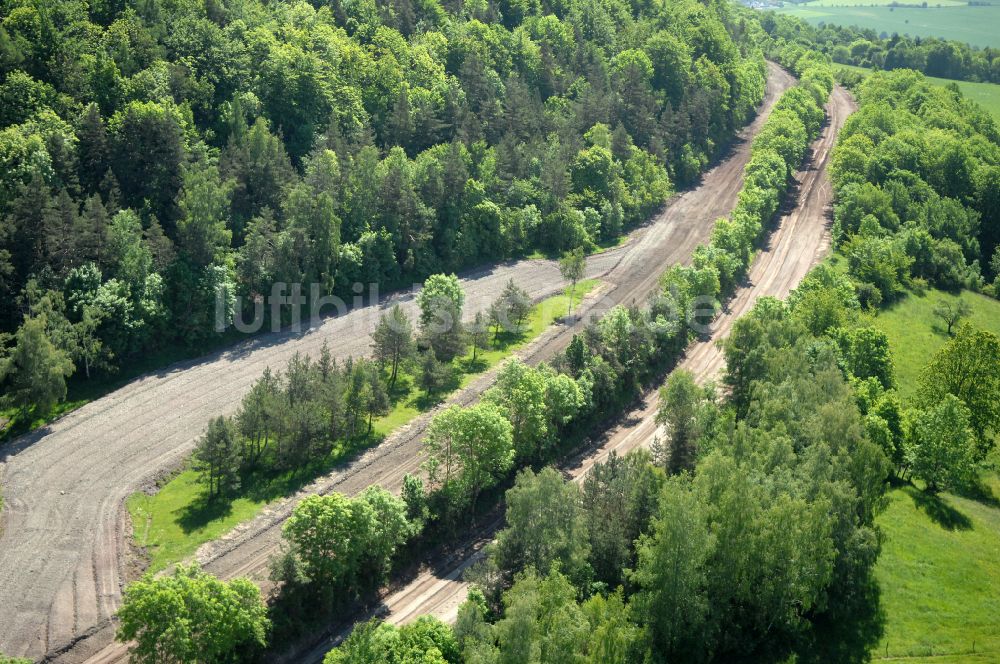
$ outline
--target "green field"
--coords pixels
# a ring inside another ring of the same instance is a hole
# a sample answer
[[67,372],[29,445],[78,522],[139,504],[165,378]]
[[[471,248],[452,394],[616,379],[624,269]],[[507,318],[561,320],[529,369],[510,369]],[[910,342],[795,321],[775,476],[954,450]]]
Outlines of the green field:
[[[832,7],[862,7],[866,8],[896,5],[920,5],[923,0],[812,0],[796,5],[802,7],[814,8],[819,7],[827,8]],[[964,0],[928,0],[927,4],[929,8],[945,7],[968,6],[968,2]],[[797,6],[789,2],[786,7]],[[905,7],[897,7],[898,10]]]
[[[947,342],[948,338],[943,323],[932,314],[937,303],[944,300],[955,300],[956,296],[930,288],[926,293],[919,295],[911,293],[899,302],[880,312],[875,323],[885,331],[890,340],[900,392],[905,399],[915,394],[921,369],[928,363],[934,352]],[[960,297],[972,307],[972,313],[967,320],[977,327],[1000,334],[1000,301],[975,293],[964,291]]]
[[796,5],[787,4],[777,12],[801,18],[813,24],[826,23],[872,29],[887,36],[895,33],[917,37],[936,37],[963,41],[975,46],[1000,46],[1000,4],[988,6],[970,6],[966,5],[946,6],[943,0],[940,7],[936,7],[937,2],[928,2],[928,8],[888,7],[887,3],[876,0],[849,6],[855,0],[818,0],[820,1]]
[[916,661],[953,662],[1000,662],[1000,484],[994,475],[986,482],[991,493],[984,499],[972,499],[946,494],[931,496],[916,487],[908,486],[893,489],[889,495],[889,505],[878,520],[884,535],[883,551],[876,567],[885,619],[883,638],[873,654],[876,659],[912,658]]
[[[410,387],[412,380],[408,375],[401,375],[393,396],[394,405],[389,414],[375,422],[372,436],[338,445],[328,457],[309,469],[275,475],[245,477],[239,496],[228,502],[219,501],[207,502],[203,499],[203,488],[194,469],[185,468],[167,482],[153,496],[140,491],[129,497],[126,504],[132,521],[135,544],[146,549],[150,571],[158,571],[194,553],[199,546],[221,536],[239,524],[252,518],[269,503],[292,494],[316,478],[363,449],[379,442],[390,433],[446,398],[448,394],[439,394],[431,398],[419,389]],[[547,329],[553,322],[568,313],[568,289],[567,293],[548,298],[535,306],[526,322],[524,331],[501,341],[497,348],[479,352],[475,365],[470,365],[467,357],[455,360],[457,379],[452,388],[457,389],[506,358]],[[597,279],[577,283],[573,304],[598,284]]]
[[[993,115],[996,120],[1000,123],[1000,84],[960,81],[935,77],[927,76],[929,82],[939,85],[957,84],[963,96],[968,99],[977,103]],[[835,67],[857,72],[870,73],[871,69],[838,63]]]
[[992,83],[969,82],[963,81],[954,81],[933,77],[928,77],[931,81],[940,85],[945,85],[956,82],[964,97],[977,103],[992,114],[1000,123],[1000,85]]
[[[1000,662],[1000,482],[994,474],[985,475],[982,495],[972,498],[943,493],[933,498],[915,486],[900,486],[890,491],[888,507],[878,520],[885,536],[883,551],[876,568],[884,620],[884,635],[872,654],[875,659],[904,659],[919,662]],[[908,396],[915,391],[920,369],[947,340],[947,335],[931,312],[936,302],[955,296],[932,289],[922,295],[911,294],[879,315],[874,321],[890,336],[901,391]],[[974,308],[969,320],[977,326],[1000,334],[1000,302],[966,291],[960,296]]]

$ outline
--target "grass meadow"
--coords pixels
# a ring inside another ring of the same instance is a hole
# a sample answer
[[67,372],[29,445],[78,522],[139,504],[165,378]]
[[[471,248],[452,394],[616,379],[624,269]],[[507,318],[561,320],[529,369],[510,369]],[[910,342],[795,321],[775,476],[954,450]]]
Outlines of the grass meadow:
[[[936,37],[962,41],[978,47],[1000,47],[1000,4],[977,6],[971,6],[965,2],[958,3],[953,0],[929,0],[926,7],[893,7],[888,0],[816,0],[806,3],[784,5],[778,12],[803,19],[813,24],[826,23],[872,29],[887,36],[895,33],[917,37]],[[921,3],[910,0],[914,4]]]
[[[966,662],[1000,662],[1000,480],[993,469],[984,473],[980,490],[975,495],[961,496],[945,493],[932,496],[912,484],[895,486],[888,495],[888,508],[877,518],[884,535],[883,550],[875,571],[880,588],[883,634],[871,657],[877,660],[900,660],[940,664]],[[960,297],[973,307],[968,322],[1000,335],[1000,302],[968,291],[957,296],[933,289],[919,295],[912,293],[877,316],[874,322],[890,337],[901,394],[910,398],[917,388],[920,370],[948,339],[942,324],[931,313],[937,301]]]

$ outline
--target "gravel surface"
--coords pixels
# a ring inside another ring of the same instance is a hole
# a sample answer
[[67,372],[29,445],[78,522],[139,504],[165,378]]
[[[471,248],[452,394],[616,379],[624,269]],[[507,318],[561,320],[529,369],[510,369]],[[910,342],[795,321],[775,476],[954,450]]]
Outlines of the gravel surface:
[[[6,501],[0,538],[0,651],[12,655],[75,661],[118,661],[125,650],[110,643],[114,633],[110,620],[120,601],[130,537],[123,507],[124,499],[185,459],[210,416],[234,412],[242,396],[267,366],[281,367],[295,351],[315,355],[325,339],[337,357],[368,353],[371,330],[388,301],[356,309],[302,333],[272,333],[198,360],[181,363],[143,377],[1,450],[0,473]],[[726,160],[706,174],[700,187],[677,197],[648,224],[634,232],[625,245],[588,258],[587,276],[601,278],[606,284],[578,310],[589,318],[618,303],[641,302],[656,284],[659,274],[670,264],[688,260],[696,244],[707,240],[715,219],[730,212],[742,183],[742,170],[749,156],[749,143],[781,92],[794,82],[788,74],[771,65],[765,107]],[[330,475],[318,480],[309,490],[354,493],[374,483],[398,490],[403,475],[419,466],[419,439],[428,419],[426,415]],[[249,575],[261,581],[278,541],[279,525],[297,499],[276,502],[257,518],[197,553],[208,570],[223,577]],[[538,301],[564,288],[554,261],[525,259],[461,275],[469,313],[484,308],[511,277]],[[581,319],[550,330],[521,354],[529,362],[543,361],[561,349],[584,323]],[[487,374],[451,399],[454,403],[470,403],[492,380]],[[399,298],[410,314],[416,310],[411,294]]]

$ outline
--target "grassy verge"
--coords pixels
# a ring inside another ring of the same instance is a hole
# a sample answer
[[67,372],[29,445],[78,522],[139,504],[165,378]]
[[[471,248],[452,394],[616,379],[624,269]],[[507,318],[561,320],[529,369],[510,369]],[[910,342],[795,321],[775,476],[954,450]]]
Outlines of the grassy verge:
[[[239,495],[228,503],[217,501],[210,503],[203,500],[203,489],[193,469],[185,468],[167,482],[153,495],[140,492],[128,497],[126,505],[132,519],[135,543],[147,551],[150,570],[157,571],[192,554],[201,544],[220,537],[237,525],[252,518],[269,503],[293,493],[362,449],[378,443],[393,431],[445,399],[450,391],[464,386],[478,375],[496,365],[539,335],[567,312],[569,291],[542,301],[533,308],[521,333],[501,337],[496,347],[479,352],[475,364],[467,357],[454,360],[455,377],[453,384],[439,394],[429,395],[415,387],[412,375],[402,374],[393,393],[393,406],[389,414],[375,421],[372,436],[340,443],[328,457],[304,469],[277,474],[257,474],[245,478]],[[597,285],[596,279],[578,283],[574,295],[574,304]]]

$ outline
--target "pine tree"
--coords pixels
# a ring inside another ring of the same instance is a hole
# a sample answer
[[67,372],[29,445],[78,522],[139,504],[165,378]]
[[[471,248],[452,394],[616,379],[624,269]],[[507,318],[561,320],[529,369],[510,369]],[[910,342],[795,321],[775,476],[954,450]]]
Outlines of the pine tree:
[[373,340],[372,344],[375,357],[381,366],[390,365],[389,389],[391,390],[397,380],[399,365],[404,361],[412,357],[415,348],[411,322],[398,304],[382,316],[372,336]]
[[207,483],[209,500],[215,499],[239,487],[239,451],[237,443],[237,431],[231,419],[222,417],[211,419],[205,434],[197,441],[195,453],[195,468],[201,475],[202,481]]

